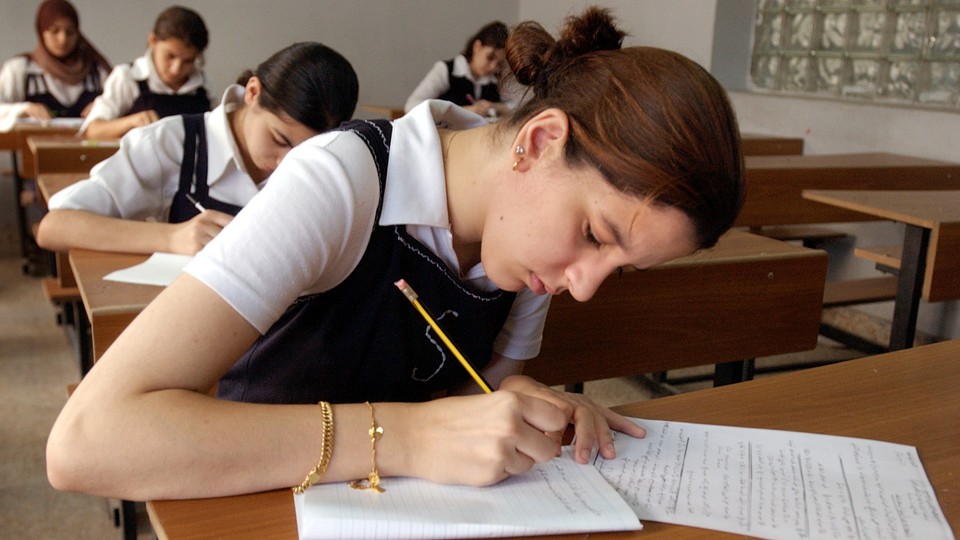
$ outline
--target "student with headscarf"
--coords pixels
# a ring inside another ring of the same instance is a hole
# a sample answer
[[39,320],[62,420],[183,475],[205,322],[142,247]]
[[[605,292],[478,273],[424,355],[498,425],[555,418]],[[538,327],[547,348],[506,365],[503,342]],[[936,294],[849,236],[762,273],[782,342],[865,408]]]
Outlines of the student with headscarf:
[[38,8],[35,25],[38,38],[37,46],[30,52],[19,55],[5,62],[0,70],[0,130],[9,128],[20,118],[25,117],[43,121],[56,117],[84,117],[95,98],[102,93],[103,83],[111,69],[108,61],[80,32],[78,13],[72,4],[65,0],[45,0]]

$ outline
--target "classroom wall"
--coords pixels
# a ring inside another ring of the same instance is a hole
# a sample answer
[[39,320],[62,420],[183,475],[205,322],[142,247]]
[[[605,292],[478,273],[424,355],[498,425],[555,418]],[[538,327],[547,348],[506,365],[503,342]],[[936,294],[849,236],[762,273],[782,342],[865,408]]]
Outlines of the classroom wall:
[[[212,37],[205,56],[209,86],[218,99],[223,90],[246,68],[252,68],[278,50],[296,41],[319,41],[339,51],[350,60],[358,74],[360,85],[360,103],[402,106],[408,95],[436,61],[453,57],[461,51],[467,38],[488,22],[499,19],[510,25],[517,23],[518,0],[485,0],[480,3],[462,0],[124,0],[71,0],[80,14],[82,32],[114,63],[130,62],[146,50],[146,37],[157,15],[167,6],[177,4],[193,8],[203,16]],[[34,19],[38,0],[0,0],[0,58],[5,59],[33,48],[36,42]]]
[[[319,40],[343,53],[354,65],[360,80],[360,103],[400,106],[434,61],[452,57],[475,30],[495,18],[510,24],[529,19],[540,21],[552,33],[560,27],[564,18],[593,3],[612,8],[628,34],[625,44],[665,47],[683,53],[709,69],[728,86],[743,131],[805,137],[807,153],[888,151],[959,162],[960,118],[956,112],[924,111],[903,107],[866,105],[811,98],[793,98],[750,93],[745,88],[754,0],[483,0],[181,0],[204,16],[211,31],[211,43],[206,56],[210,88],[218,95],[244,68],[251,68],[284,45],[301,40]],[[144,52],[146,36],[158,12],[174,2],[159,0],[73,0],[80,13],[83,32],[114,62],[126,62]],[[33,23],[37,1],[0,0],[0,59],[31,49],[36,41]],[[919,329],[941,336],[960,338],[959,303],[921,305]],[[830,279],[876,274],[871,265],[852,257],[852,241],[831,249]],[[900,227],[887,224],[841,225],[865,244],[891,243],[900,237]],[[889,318],[892,312],[889,303],[864,308],[879,316]]]

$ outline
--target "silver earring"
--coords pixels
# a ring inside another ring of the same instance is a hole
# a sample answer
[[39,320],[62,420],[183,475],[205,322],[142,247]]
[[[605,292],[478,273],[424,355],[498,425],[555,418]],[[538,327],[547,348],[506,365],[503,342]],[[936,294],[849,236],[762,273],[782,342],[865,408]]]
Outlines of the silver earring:
[[525,154],[525,150],[523,146],[518,145],[515,149],[515,153],[519,156]]

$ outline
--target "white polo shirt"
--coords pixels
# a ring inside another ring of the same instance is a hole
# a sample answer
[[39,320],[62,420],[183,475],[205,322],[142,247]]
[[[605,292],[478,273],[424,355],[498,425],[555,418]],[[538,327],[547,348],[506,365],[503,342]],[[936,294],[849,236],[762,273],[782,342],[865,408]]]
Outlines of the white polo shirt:
[[[172,200],[179,187],[180,168],[183,160],[184,125],[181,116],[172,116],[130,131],[121,138],[119,152],[91,168],[90,178],[77,183],[55,194],[49,201],[49,208],[84,210],[107,216],[136,220],[167,221]],[[243,104],[244,87],[234,84],[225,91],[220,105],[212,111],[204,114],[204,124],[207,138],[209,195],[215,199],[238,206],[243,206],[258,193],[265,181],[257,185],[246,172],[240,152],[229,126],[227,114]]]
[[202,70],[198,69],[193,72],[185,83],[175,91],[161,79],[157,72],[152,59],[152,52],[149,48],[145,54],[129,64],[116,65],[105,82],[102,95],[95,100],[93,107],[81,126],[80,130],[81,134],[94,119],[113,120],[124,116],[133,106],[140,94],[138,82],[146,79],[149,90],[156,94],[179,95],[190,94],[205,84],[205,76]]
[[[369,150],[359,137],[349,132],[328,132],[314,137],[290,151],[273,175],[270,183],[185,269],[210,287],[263,334],[300,295],[330,290],[344,280],[357,266],[365,250],[372,230],[380,193],[377,171]],[[438,128],[464,129],[483,125],[485,120],[448,102],[431,100],[394,122],[381,225],[408,224],[407,230],[443,260],[455,273],[460,271],[454,251],[447,210],[445,181]],[[543,326],[550,297],[536,295],[525,289],[519,293],[493,351],[509,358],[530,359],[539,353]],[[479,264],[463,273],[471,286],[483,291],[497,289]]]
[[[10,131],[19,117],[23,116],[25,110],[30,103],[26,101],[25,89],[27,76],[36,74],[42,76],[47,89],[53,97],[63,105],[68,106],[76,103],[85,89],[85,80],[75,84],[68,84],[59,79],[48,74],[36,63],[23,56],[17,56],[6,61],[0,69],[0,131]],[[100,67],[99,72],[101,82],[108,78],[108,71]]]

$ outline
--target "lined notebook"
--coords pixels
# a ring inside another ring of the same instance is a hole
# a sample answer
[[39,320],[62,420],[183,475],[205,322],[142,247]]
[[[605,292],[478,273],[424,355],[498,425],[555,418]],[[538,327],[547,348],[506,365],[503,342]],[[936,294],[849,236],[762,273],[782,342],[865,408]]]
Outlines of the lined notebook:
[[778,540],[857,538],[886,538],[954,540],[954,536],[938,502],[915,447],[880,441],[797,432],[635,419],[647,429],[647,438],[636,439],[616,433],[617,459],[595,458],[592,465],[577,465],[566,447],[562,456],[494,486],[480,488],[440,485],[417,479],[385,478],[386,493],[351,490],[345,483],[315,486],[294,497],[300,538],[304,540],[332,538],[478,538],[641,529],[639,518]]
[[536,466],[532,470],[489,487],[451,486],[410,478],[388,478],[383,480],[384,493],[353,490],[344,483],[317,485],[294,497],[299,533],[301,540],[397,538],[479,538],[640,529],[641,525],[635,513],[592,465],[579,465],[570,457],[568,447],[563,456]]

